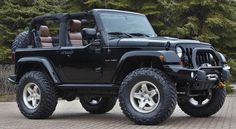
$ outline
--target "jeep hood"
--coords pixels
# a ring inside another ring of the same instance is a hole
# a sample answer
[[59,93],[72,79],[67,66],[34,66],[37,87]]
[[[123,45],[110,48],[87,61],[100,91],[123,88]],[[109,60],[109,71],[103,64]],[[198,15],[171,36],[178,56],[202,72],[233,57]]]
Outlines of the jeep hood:
[[181,39],[169,37],[156,37],[154,38],[125,38],[121,39],[117,42],[117,46],[120,47],[165,47],[167,43],[170,43],[170,47],[174,47],[178,44],[190,44],[198,46],[205,46],[203,45],[212,46],[208,43],[201,42],[197,40],[195,40]]

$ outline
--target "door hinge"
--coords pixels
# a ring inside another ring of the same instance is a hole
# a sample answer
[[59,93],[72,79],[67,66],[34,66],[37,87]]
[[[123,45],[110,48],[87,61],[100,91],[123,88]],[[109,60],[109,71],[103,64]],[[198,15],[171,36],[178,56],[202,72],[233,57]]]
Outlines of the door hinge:
[[101,48],[95,48],[95,52],[96,54],[100,54],[101,52]]

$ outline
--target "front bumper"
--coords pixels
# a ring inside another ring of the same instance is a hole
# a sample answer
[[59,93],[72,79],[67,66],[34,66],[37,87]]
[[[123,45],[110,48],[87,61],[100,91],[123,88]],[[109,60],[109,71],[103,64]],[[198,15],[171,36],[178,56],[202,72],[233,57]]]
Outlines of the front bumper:
[[216,83],[223,82],[229,79],[230,77],[230,72],[228,67],[218,66],[204,67],[200,67],[197,69],[193,69],[185,68],[180,65],[169,65],[164,67],[168,75],[172,77],[175,81],[176,82],[187,82],[191,83],[193,88],[196,89],[205,89],[212,88],[216,87]]

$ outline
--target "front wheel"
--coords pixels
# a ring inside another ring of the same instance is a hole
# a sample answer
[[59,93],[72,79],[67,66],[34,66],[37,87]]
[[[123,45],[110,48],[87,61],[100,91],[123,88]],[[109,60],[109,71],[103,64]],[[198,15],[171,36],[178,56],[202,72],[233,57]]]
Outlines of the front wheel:
[[215,88],[217,89],[210,89],[205,91],[201,91],[206,93],[205,96],[201,96],[191,97],[189,99],[185,99],[178,102],[178,104],[182,111],[191,116],[196,117],[208,117],[216,113],[220,110],[224,103],[226,95],[226,93],[225,89],[219,88]]
[[166,75],[161,71],[157,69],[147,68],[141,68],[132,72],[124,79],[120,88],[119,95],[120,105],[123,112],[127,117],[133,121],[138,124],[150,125],[157,124],[163,122],[169,118],[173,112],[175,108],[177,99],[176,90],[173,84]]
[[117,98],[115,97],[92,97],[86,96],[88,97],[80,97],[80,101],[82,105],[83,108],[87,111],[92,114],[102,114],[110,111],[115,106]]

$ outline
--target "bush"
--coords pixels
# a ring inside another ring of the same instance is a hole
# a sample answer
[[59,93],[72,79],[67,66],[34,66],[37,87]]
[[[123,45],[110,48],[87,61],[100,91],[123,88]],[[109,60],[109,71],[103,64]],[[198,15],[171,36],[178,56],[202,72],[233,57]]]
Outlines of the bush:
[[7,63],[5,62],[10,62],[10,49],[0,45],[0,63],[5,63],[3,62]]
[[9,83],[7,79],[9,76],[10,75],[14,73],[14,72],[13,68],[14,69],[13,65],[5,64],[0,64],[0,95],[13,94],[15,93],[15,86]]
[[233,91],[233,87],[229,84],[231,83],[226,83],[226,88],[225,86],[226,90],[227,93],[232,93]]
[[231,74],[231,77],[230,82],[236,82],[236,61],[234,60],[229,60],[228,63],[231,68],[230,70]]

